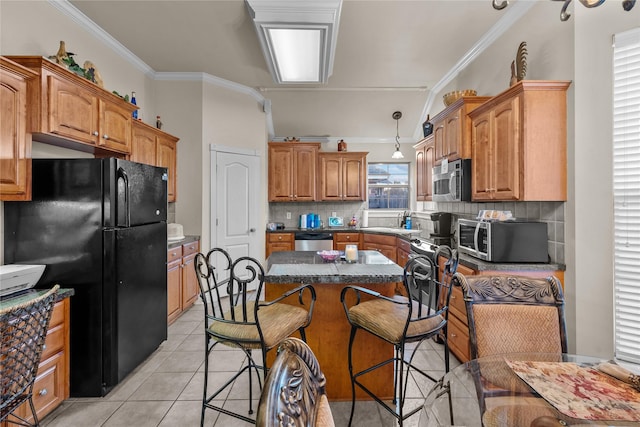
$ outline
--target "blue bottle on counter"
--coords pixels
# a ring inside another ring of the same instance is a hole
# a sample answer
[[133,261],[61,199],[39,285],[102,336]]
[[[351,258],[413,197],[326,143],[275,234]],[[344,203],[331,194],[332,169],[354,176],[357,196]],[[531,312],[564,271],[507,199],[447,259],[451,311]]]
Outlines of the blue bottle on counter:
[[406,221],[405,225],[406,229],[412,229],[412,219],[409,215],[406,219]]
[[313,213],[309,213],[307,216],[307,228],[314,228],[315,226],[315,217]]

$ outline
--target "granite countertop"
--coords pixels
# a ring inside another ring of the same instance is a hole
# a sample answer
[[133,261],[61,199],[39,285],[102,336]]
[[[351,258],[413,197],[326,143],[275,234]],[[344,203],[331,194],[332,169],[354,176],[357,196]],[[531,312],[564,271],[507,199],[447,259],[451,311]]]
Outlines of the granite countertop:
[[350,283],[355,284],[399,282],[403,280],[403,269],[395,263],[377,251],[359,250],[357,263],[347,263],[343,261],[329,262],[324,262],[320,256],[314,251],[273,252],[267,260],[265,283],[306,283],[310,284],[329,283]]
[[167,248],[169,249],[186,244],[196,241],[200,240],[200,236],[198,235],[186,235],[184,239],[168,241]]
[[[51,289],[28,289],[28,290],[17,292],[17,293],[0,297],[0,309],[4,309],[15,305],[23,303],[43,295]],[[60,288],[56,296],[56,302],[72,296],[76,292],[71,288]]]
[[554,270],[563,271],[567,268],[564,264],[556,263],[494,263],[481,260],[465,254],[459,254],[459,263],[463,265],[478,271],[546,271]]

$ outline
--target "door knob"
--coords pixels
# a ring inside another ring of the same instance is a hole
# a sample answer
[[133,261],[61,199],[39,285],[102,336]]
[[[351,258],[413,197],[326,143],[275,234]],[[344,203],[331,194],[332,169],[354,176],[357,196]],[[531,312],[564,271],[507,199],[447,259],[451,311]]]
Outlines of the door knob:
[[257,230],[254,228],[250,228],[249,230],[250,232],[254,232]]

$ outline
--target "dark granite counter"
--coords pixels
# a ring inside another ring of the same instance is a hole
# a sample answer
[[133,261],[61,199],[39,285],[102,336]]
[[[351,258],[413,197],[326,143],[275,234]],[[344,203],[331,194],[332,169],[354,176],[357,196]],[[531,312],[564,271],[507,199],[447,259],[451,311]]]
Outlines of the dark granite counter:
[[[23,303],[43,295],[51,289],[28,289],[17,293],[0,297],[0,310],[19,304]],[[74,295],[75,291],[71,288],[60,288],[56,296],[56,302]]]
[[286,228],[278,230],[266,230],[266,233],[294,233],[321,232],[344,232],[363,233],[374,234],[393,235],[406,238],[417,237],[421,235],[422,230],[416,229],[409,229],[411,230],[391,227],[352,227],[344,226],[342,227],[330,227],[310,229],[290,228]]
[[265,283],[352,283],[356,284],[401,282],[403,278],[403,269],[395,263],[377,251],[359,250],[357,263],[347,263],[343,260],[325,263],[315,251],[273,252],[267,260]]
[[554,263],[494,263],[481,260],[465,254],[460,254],[459,263],[463,265],[478,271],[528,271],[563,271],[567,268],[564,264]]
[[167,248],[169,249],[186,244],[196,241],[200,240],[200,236],[198,235],[189,235],[184,237],[184,239],[169,241],[168,242]]

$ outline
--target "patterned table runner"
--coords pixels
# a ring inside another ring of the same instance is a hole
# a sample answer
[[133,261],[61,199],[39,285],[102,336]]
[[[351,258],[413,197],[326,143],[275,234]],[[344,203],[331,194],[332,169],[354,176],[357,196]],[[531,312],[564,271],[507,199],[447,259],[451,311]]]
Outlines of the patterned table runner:
[[513,371],[542,397],[559,411],[567,416],[578,419],[602,421],[640,421],[640,393],[628,384],[603,373],[593,368],[581,367],[574,363],[521,361],[506,361]]

